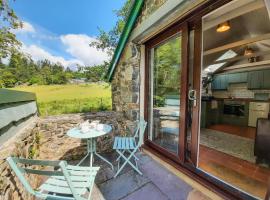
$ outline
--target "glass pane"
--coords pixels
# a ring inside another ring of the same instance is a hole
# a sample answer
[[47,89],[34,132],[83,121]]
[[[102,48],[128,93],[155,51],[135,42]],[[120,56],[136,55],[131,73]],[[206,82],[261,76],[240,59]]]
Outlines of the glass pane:
[[172,152],[177,154],[178,152],[179,129],[180,91],[181,60],[181,36],[177,35],[156,47],[151,50],[151,95],[151,119],[150,134],[149,138],[155,143]]
[[[262,38],[266,35],[270,33],[270,25],[269,14],[263,0],[252,1],[257,5],[256,9],[248,10],[242,13],[243,7],[255,7],[249,1],[243,0],[236,0],[207,15],[203,19],[203,59],[201,72],[202,76],[200,136],[199,160],[198,167],[202,170],[211,175],[242,191],[261,199],[264,199],[267,190],[268,180],[270,176],[270,160],[269,147],[270,141],[269,137],[270,129],[269,110],[270,106],[269,102],[270,88],[269,81],[270,73],[269,66],[264,66],[263,62],[269,62],[270,56],[270,40],[267,38],[257,41],[258,38]],[[235,13],[238,15],[228,15],[226,20],[224,20],[224,13]],[[254,42],[246,43],[246,39],[254,39]],[[237,42],[247,44],[236,46]],[[268,139],[264,134],[268,133]],[[218,49],[218,51],[211,51],[214,49]]]

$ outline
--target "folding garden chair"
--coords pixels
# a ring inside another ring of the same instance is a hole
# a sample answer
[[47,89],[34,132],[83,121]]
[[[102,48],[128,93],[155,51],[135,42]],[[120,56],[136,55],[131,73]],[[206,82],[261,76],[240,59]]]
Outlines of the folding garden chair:
[[[57,161],[37,160],[27,159],[12,157],[8,157],[7,161],[12,169],[15,173],[18,178],[27,191],[39,199],[54,200],[83,200],[90,199],[95,177],[100,167],[85,167],[68,165],[66,161]],[[46,176],[50,177],[36,190],[34,190],[25,178],[24,174],[33,174]],[[42,166],[42,170],[37,170],[35,166]],[[56,170],[49,170],[48,167],[59,168]],[[89,191],[88,198],[83,197],[83,195],[87,195]]]
[[[118,163],[118,169],[114,177],[115,177],[122,171],[124,167],[128,164],[141,175],[142,175],[142,173],[138,168],[137,160],[139,160],[136,156],[135,154],[138,150],[142,143],[147,123],[142,119],[139,120],[135,133],[133,137],[115,137],[114,142],[113,149],[120,155],[117,159]],[[124,163],[120,166],[121,159],[124,159]],[[134,159],[135,165],[131,162],[132,157]],[[127,154],[128,156],[124,155]]]

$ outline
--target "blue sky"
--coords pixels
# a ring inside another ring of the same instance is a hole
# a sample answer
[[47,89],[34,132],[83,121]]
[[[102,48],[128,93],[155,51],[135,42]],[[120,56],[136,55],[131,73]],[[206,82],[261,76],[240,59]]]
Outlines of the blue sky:
[[17,37],[23,44],[22,51],[32,56],[33,60],[48,59],[54,62],[60,62],[65,66],[69,66],[73,67],[75,64],[88,65],[101,64],[103,61],[108,59],[107,54],[92,47],[89,47],[89,42],[94,41],[98,33],[98,26],[107,31],[113,27],[117,19],[114,10],[121,8],[125,1],[126,0],[18,0],[14,2],[11,0],[11,6],[15,11],[19,18],[23,21],[24,27],[19,30],[15,30]]

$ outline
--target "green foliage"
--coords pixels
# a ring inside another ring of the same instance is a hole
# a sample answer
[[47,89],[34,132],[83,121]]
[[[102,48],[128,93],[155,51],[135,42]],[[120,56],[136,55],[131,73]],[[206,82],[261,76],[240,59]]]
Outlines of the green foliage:
[[14,73],[11,72],[11,70],[6,70],[8,71],[2,70],[1,74],[1,78],[0,81],[1,87],[14,87],[17,81],[15,76]]
[[99,39],[96,41],[91,43],[90,46],[93,46],[99,49],[107,51],[107,52],[109,55],[113,55],[113,53],[117,45],[119,39],[122,32],[129,13],[129,11],[133,1],[131,0],[126,0],[125,4],[124,5],[120,10],[116,10],[115,12],[117,16],[118,19],[115,25],[111,30],[107,32],[100,28],[99,29],[99,35],[97,39]]
[[29,85],[36,84],[43,84],[47,85],[52,84],[65,84],[68,82],[68,78],[66,72],[64,68],[61,64],[53,64],[46,60],[36,63],[32,60],[21,53],[16,51],[11,54],[9,64],[0,68],[1,72],[0,77],[0,83],[2,87],[6,87],[8,88],[13,87],[16,85],[25,84]]
[[85,69],[85,73],[87,80],[88,80],[92,82],[97,82],[102,80],[106,80],[104,78],[105,74],[107,71],[108,65],[104,64],[106,65],[99,65],[91,67],[86,67]]
[[8,88],[13,87],[17,85],[31,85],[35,84],[42,85],[65,84],[71,79],[78,79],[85,78],[89,81],[93,82],[104,81],[104,76],[106,72],[108,64],[106,63],[102,65],[90,67],[79,67],[77,71],[73,71],[68,68],[66,69],[60,64],[54,64],[47,60],[40,61],[36,63],[30,58],[21,53],[15,50],[11,55],[9,64],[7,65],[0,63],[0,87],[4,87]]
[[8,4],[8,0],[0,0],[0,59],[5,58],[9,55],[21,44],[16,38],[15,34],[10,30],[15,29],[22,27],[22,23],[18,18],[15,13],[14,10],[11,9]]
[[181,57],[179,52],[181,44],[181,39],[178,38],[180,37],[175,37],[163,44],[156,48],[155,47],[154,56],[154,81],[156,89],[155,91],[155,95],[160,97],[164,97],[164,95],[177,94],[179,93],[179,89],[181,72],[181,66],[180,68],[181,62]]
[[163,107],[165,104],[165,98],[163,97],[158,96],[154,96],[154,98],[155,106],[159,107]]

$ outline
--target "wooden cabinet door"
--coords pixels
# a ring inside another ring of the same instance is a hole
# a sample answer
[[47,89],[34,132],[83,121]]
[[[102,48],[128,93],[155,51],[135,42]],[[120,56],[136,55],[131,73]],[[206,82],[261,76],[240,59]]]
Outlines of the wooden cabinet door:
[[263,80],[262,89],[270,89],[270,70],[264,70],[263,73]]
[[228,86],[228,84],[227,75],[220,75],[220,83],[221,81],[220,86],[220,90],[226,90]]
[[212,83],[212,89],[215,90],[219,90],[220,86],[220,81],[219,76],[214,76]]
[[227,74],[227,77],[228,83],[243,83],[247,82],[247,73],[245,72],[241,73],[239,73]]
[[248,89],[260,89],[262,88],[263,78],[263,71],[251,71],[253,72],[249,72],[248,75]]

